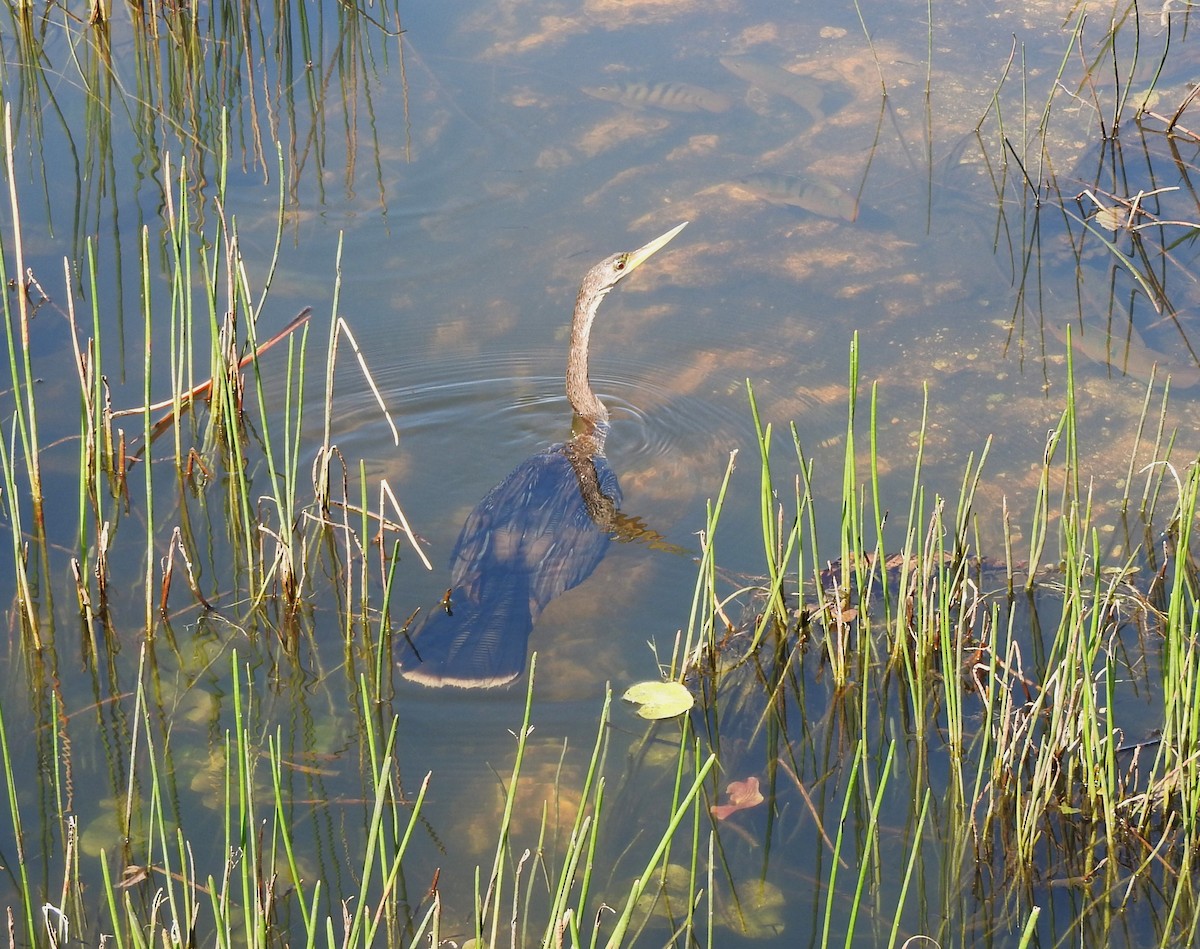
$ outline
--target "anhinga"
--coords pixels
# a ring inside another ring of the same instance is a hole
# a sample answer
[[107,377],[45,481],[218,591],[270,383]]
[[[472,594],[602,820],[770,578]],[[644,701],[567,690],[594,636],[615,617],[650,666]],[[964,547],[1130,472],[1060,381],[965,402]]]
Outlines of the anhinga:
[[401,643],[399,663],[403,676],[427,685],[484,688],[507,684],[521,675],[525,666],[528,637],[539,615],[551,600],[587,579],[605,555],[621,496],[618,481],[603,455],[609,426],[607,409],[591,389],[588,372],[589,337],[600,303],[613,287],[682,231],[686,221],[637,250],[611,256],[588,270],[576,299],[566,376],[566,391],[575,415],[570,439],[528,458],[480,501],[465,522],[451,557],[451,593],[445,606],[436,610]]

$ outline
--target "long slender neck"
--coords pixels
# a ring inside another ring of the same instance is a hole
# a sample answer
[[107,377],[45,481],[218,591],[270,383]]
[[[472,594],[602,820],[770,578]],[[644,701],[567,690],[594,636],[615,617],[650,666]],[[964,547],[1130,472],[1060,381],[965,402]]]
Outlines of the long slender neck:
[[588,370],[588,349],[592,325],[601,302],[607,291],[589,293],[586,287],[580,291],[576,304],[567,364],[566,387],[568,398],[576,414],[588,421],[595,423],[606,423],[609,417],[607,409],[591,389]]
[[575,474],[585,510],[592,521],[603,531],[611,530],[616,514],[616,500],[605,494],[600,484],[600,476],[595,459],[603,456],[603,435],[579,433],[564,445],[564,453]]

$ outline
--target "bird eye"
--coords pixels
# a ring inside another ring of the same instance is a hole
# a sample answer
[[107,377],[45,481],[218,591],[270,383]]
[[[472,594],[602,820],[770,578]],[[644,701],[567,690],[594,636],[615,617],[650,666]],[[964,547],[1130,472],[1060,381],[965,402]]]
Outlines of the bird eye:
[[628,255],[623,255],[616,261],[615,265],[615,269],[619,271],[624,270],[626,266],[628,261]]

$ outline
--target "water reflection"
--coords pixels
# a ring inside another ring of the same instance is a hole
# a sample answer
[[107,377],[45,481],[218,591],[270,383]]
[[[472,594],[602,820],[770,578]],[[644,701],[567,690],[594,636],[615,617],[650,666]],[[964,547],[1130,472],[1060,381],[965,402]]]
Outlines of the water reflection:
[[523,672],[529,634],[542,611],[553,599],[587,579],[606,554],[621,498],[618,481],[602,454],[609,429],[609,412],[592,390],[587,376],[590,332],[602,299],[623,279],[683,230],[686,221],[635,251],[610,256],[592,268],[583,281],[576,301],[567,369],[567,394],[576,415],[573,438],[527,459],[478,504],[465,523],[452,555],[452,585],[441,609],[403,642],[399,663],[405,677],[433,686],[491,687],[510,683]]

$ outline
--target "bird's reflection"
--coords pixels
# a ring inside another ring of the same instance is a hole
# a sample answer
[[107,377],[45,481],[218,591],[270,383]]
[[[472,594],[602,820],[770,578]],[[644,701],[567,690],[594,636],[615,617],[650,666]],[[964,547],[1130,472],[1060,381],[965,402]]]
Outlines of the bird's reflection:
[[484,688],[507,684],[524,671],[529,635],[540,614],[553,599],[587,579],[605,555],[619,517],[620,491],[616,476],[603,454],[609,428],[607,411],[590,387],[587,366],[590,330],[601,301],[616,284],[681,231],[686,222],[637,250],[612,256],[589,270],[576,301],[567,371],[567,394],[575,413],[572,437],[527,459],[479,502],[465,522],[451,557],[451,591],[447,604],[435,610],[401,642],[399,663],[403,676],[427,685]]

